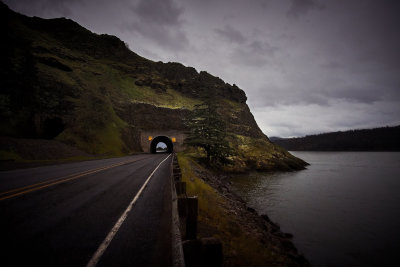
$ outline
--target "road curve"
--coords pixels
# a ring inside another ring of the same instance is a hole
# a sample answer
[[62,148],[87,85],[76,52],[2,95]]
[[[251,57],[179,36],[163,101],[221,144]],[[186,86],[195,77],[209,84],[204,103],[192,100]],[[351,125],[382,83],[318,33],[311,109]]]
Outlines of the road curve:
[[128,157],[80,162],[20,170],[0,172],[0,204],[1,266],[171,266],[171,182],[170,178],[172,157],[167,154],[143,154]]

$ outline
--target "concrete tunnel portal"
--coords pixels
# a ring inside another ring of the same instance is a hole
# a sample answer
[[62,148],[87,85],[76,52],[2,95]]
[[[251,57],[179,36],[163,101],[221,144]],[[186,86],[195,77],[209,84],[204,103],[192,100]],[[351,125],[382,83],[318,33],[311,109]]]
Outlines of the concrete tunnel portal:
[[[167,146],[166,153],[172,153],[174,150],[173,140],[166,136],[158,136],[154,138],[150,137],[149,136],[149,141],[151,138],[150,148],[150,152],[153,153],[157,153],[157,144],[162,143],[163,143]],[[173,139],[175,139],[174,137]]]

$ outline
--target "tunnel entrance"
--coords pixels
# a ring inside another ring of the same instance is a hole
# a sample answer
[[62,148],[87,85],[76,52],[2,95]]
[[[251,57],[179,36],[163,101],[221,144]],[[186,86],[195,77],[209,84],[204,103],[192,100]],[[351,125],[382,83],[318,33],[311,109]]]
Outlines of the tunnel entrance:
[[62,119],[58,117],[53,117],[55,118],[48,118],[44,121],[43,126],[43,132],[42,134],[43,138],[48,139],[53,139],[61,133],[64,129],[64,124]]
[[[157,136],[159,137],[155,137],[151,142],[150,147],[150,152],[153,153],[161,152],[168,153],[172,153],[173,151],[173,143],[171,139],[165,136]],[[161,148],[165,147],[162,144],[162,143],[167,147],[161,151],[161,149],[160,148],[157,152],[157,147]]]

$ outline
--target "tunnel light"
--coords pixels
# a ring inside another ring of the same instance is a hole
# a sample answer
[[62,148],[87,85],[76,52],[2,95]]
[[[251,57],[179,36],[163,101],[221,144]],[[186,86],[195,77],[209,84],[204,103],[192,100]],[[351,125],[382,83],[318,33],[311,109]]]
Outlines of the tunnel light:
[[148,139],[150,141],[154,138],[151,136],[149,136]]
[[176,142],[176,138],[174,137],[171,138],[171,139],[174,144]]

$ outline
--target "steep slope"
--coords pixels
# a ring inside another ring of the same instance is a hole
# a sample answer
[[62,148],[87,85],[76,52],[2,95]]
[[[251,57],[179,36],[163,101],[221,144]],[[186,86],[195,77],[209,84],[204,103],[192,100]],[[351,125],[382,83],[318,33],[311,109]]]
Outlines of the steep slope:
[[[178,63],[154,62],[141,57],[128,49],[123,42],[116,37],[104,34],[98,35],[65,18],[53,19],[30,18],[16,13],[0,2],[2,35],[1,50],[0,112],[1,122],[0,135],[22,138],[53,139],[81,149],[91,154],[102,155],[121,155],[142,150],[140,136],[142,132],[152,129],[165,129],[183,132],[187,130],[183,122],[197,104],[202,103],[201,95],[212,93],[217,104],[219,115],[226,121],[230,144],[235,152],[233,169],[239,171],[253,168],[265,170],[280,169],[300,169],[306,164],[291,155],[285,150],[271,143],[258,127],[246,103],[246,94],[235,85],[230,85],[206,72],[197,72],[194,68],[186,67]],[[13,150],[2,146],[1,150]]]

